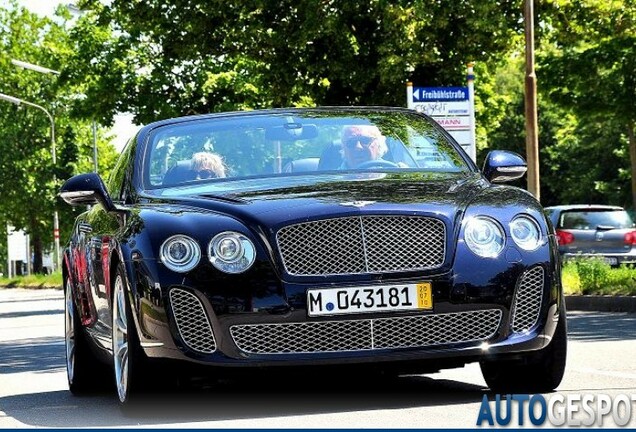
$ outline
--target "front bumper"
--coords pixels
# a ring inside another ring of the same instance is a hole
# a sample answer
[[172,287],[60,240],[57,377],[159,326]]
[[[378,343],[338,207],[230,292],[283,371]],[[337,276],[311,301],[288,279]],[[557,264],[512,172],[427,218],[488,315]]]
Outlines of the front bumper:
[[[282,289],[271,290],[285,296],[269,295],[266,301],[235,302],[225,297],[221,298],[206,284],[173,284],[163,287],[138,286],[138,324],[142,346],[149,357],[181,360],[213,366],[248,367],[390,363],[404,363],[427,360],[451,367],[460,364],[503,355],[508,356],[541,349],[548,344],[555,330],[560,312],[561,292],[554,268],[545,263],[537,263],[529,267],[519,267],[502,272],[506,277],[495,280],[486,288],[467,283],[462,275],[449,273],[426,277],[434,286],[434,309],[430,312],[399,312],[308,318],[306,312],[306,286],[289,284]],[[469,272],[472,280],[479,279],[474,272]],[[539,283],[537,273],[541,273]]]

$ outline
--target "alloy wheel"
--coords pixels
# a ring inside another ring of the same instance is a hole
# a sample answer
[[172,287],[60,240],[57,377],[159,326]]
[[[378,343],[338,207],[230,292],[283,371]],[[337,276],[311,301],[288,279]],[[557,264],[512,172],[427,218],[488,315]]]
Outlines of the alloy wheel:
[[115,281],[114,287],[113,310],[113,350],[115,377],[118,395],[120,402],[125,402],[128,396],[128,362],[129,350],[125,292],[124,290],[122,276],[118,274]]
[[65,340],[67,376],[69,384],[72,384],[74,380],[75,364],[75,351],[76,347],[74,321],[74,315],[75,313],[70,278],[67,278],[65,297]]

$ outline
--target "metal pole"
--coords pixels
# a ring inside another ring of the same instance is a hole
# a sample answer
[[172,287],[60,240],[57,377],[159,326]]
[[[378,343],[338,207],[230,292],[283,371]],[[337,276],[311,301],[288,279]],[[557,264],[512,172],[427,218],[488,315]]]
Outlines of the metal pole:
[[469,155],[473,161],[473,162],[477,162],[476,157],[476,131],[475,110],[475,106],[474,81],[475,77],[474,70],[474,62],[469,62],[467,65],[467,81],[469,96],[469,111],[470,133],[470,140]]
[[93,150],[94,172],[98,174],[98,159],[97,138],[97,125],[95,121],[93,120],[92,124],[93,144]]
[[540,201],[540,188],[538,138],[537,100],[536,87],[536,76],[534,66],[534,21],[533,0],[525,0],[525,9],[524,13],[525,17],[526,68],[525,85],[525,108],[526,130],[526,154],[528,169],[528,190]]
[[9,224],[8,221],[6,225],[7,233],[7,277],[10,278],[12,277],[11,258],[10,243],[10,239],[11,229]]

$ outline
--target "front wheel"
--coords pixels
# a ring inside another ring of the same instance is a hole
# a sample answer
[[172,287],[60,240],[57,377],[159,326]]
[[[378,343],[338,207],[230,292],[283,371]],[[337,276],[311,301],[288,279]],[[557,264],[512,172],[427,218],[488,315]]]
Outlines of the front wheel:
[[127,404],[145,389],[144,374],[144,368],[146,361],[145,355],[141,348],[132,317],[132,311],[125,287],[126,280],[124,267],[120,263],[117,269],[113,287],[112,326],[112,336],[113,362],[116,388],[119,400],[122,405]]
[[490,389],[499,393],[543,393],[552,391],[560,384],[564,374],[567,354],[567,323],[565,306],[562,304],[556,331],[548,346],[537,352],[529,353],[526,358],[518,361],[508,361],[504,360],[492,361],[481,361],[480,366],[485,380]]
[[69,389],[75,395],[86,393],[90,390],[91,384],[89,372],[91,364],[95,364],[95,359],[91,357],[91,353],[81,327],[81,323],[74,302],[70,278],[67,278],[65,286],[65,340],[66,362],[67,378]]

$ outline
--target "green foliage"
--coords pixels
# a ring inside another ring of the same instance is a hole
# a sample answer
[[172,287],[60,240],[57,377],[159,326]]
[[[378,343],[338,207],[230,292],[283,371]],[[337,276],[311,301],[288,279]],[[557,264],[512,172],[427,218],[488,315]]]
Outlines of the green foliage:
[[539,71],[551,101],[570,110],[576,116],[578,123],[575,136],[580,139],[576,149],[592,166],[596,164],[598,168],[590,172],[584,169],[580,170],[581,175],[593,177],[584,181],[584,185],[590,185],[594,195],[608,197],[618,204],[636,206],[636,178],[630,174],[636,171],[636,77],[636,2],[632,0],[617,1],[597,0],[585,0],[574,2],[567,0],[552,0],[545,3],[545,26],[553,29],[546,37],[538,59],[541,65]]
[[[16,67],[10,60],[16,59],[58,70],[64,67],[72,50],[66,25],[70,15],[61,8],[61,15],[54,20],[40,17],[18,6],[14,0],[0,8],[0,72],[3,78],[2,93],[39,105],[53,116],[55,128],[55,140],[53,145],[51,122],[44,111],[24,104],[18,106],[0,99],[0,197],[0,220],[5,227],[7,223],[17,228],[25,230],[30,236],[36,259],[36,270],[41,262],[41,252],[52,250],[53,234],[53,214],[55,209],[59,212],[62,243],[69,237],[75,211],[57,201],[56,195],[61,181],[79,172],[92,170],[92,134],[90,130],[90,120],[72,117],[67,107],[79,96],[75,87],[67,85],[55,76]],[[116,154],[101,130],[98,135],[100,172],[108,173]],[[57,163],[53,167],[52,150],[55,146]],[[6,236],[0,236],[0,241],[5,242]],[[2,253],[6,250],[3,244]]]
[[464,82],[464,69],[466,61],[488,62],[509,48],[519,31],[521,9],[518,1],[465,0],[452,2],[425,0],[389,2],[370,0],[360,2],[347,0],[271,0],[223,2],[217,1],[152,0],[141,2],[113,2],[107,7],[97,0],[83,0],[78,4],[88,11],[73,31],[72,38],[77,47],[70,79],[84,82],[88,99],[79,109],[109,118],[116,109],[132,111],[140,123],[176,115],[264,107],[327,105],[404,105],[405,82],[409,80],[427,85],[450,85]]
[[562,279],[566,294],[601,295],[636,295],[636,269],[632,267],[624,266],[613,268],[600,259],[592,258],[578,258],[573,260],[565,262],[563,266]]

